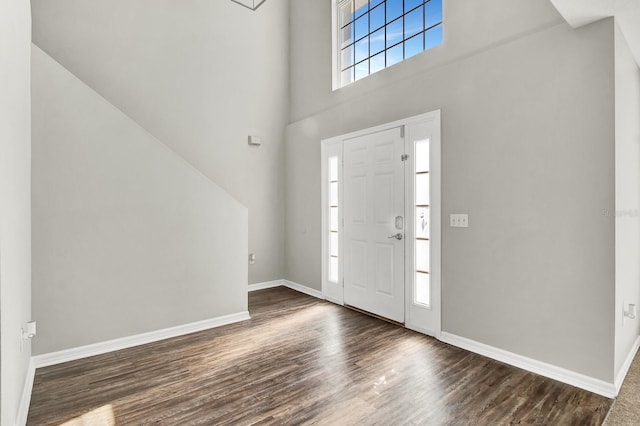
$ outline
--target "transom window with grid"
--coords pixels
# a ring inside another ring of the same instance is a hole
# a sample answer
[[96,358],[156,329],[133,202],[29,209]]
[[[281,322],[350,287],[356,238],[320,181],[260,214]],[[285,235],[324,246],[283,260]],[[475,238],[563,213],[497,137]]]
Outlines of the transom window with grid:
[[442,29],[442,0],[343,0],[337,2],[338,60],[338,86],[341,87],[402,61],[419,53],[441,44],[443,40]]

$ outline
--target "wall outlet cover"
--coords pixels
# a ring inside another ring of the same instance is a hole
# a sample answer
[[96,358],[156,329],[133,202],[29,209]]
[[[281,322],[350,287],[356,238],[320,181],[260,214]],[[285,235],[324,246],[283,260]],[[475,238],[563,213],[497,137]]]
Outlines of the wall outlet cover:
[[450,227],[454,227],[467,228],[469,227],[469,223],[468,214],[450,214]]

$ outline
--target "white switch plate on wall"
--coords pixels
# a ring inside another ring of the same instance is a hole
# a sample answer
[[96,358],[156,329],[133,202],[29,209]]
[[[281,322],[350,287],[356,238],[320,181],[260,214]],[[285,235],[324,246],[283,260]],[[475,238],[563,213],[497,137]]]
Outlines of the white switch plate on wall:
[[467,228],[469,227],[468,214],[450,214],[450,227],[458,227]]

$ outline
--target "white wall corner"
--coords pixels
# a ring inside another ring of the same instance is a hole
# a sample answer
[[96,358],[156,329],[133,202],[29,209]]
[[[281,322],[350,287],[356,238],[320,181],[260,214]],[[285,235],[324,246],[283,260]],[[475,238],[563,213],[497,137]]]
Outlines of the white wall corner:
[[242,311],[237,313],[182,325],[150,332],[107,341],[50,353],[39,355],[32,357],[35,368],[39,368],[58,364],[129,348],[137,346],[184,335],[239,322],[249,320],[250,316],[248,311]]
[[324,300],[325,298],[322,292],[304,285],[287,280],[282,280],[284,286],[297,291],[308,295],[316,298]]
[[614,398],[617,394],[617,390],[614,384],[553,365],[497,348],[469,339],[442,331],[440,340],[446,343],[528,371],[564,383],[610,398]]
[[627,375],[633,361],[640,347],[640,336],[636,338],[636,339],[623,364],[617,374],[614,383],[615,387],[615,391],[616,397],[619,392],[623,384],[624,380]]
[[36,369],[33,357],[32,356],[29,363],[22,394],[15,424],[15,426],[25,426],[27,421],[35,375],[35,369]]

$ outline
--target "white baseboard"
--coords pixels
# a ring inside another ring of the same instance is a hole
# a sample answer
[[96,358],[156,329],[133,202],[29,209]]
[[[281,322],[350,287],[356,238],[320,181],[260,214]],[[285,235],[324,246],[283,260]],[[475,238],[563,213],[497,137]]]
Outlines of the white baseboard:
[[311,288],[301,284],[286,280],[282,280],[284,286],[308,295],[314,297],[325,300],[321,291]]
[[283,280],[276,280],[272,281],[252,284],[248,284],[248,291],[250,292],[259,290],[272,288],[276,287],[283,286]]
[[112,340],[56,352],[39,355],[32,357],[36,369],[39,368],[76,360],[154,342],[226,325],[250,319],[249,312],[245,311],[237,313],[169,328]]
[[31,397],[34,381],[36,368],[32,357],[29,362],[27,373],[20,402],[20,404],[16,419],[15,426],[25,426],[26,424],[29,410]]
[[441,332],[441,340],[446,343],[499,361],[576,387],[610,398],[614,398],[618,393],[614,384],[553,365],[500,349],[462,337],[445,332]]
[[616,395],[618,394],[622,386],[624,380],[627,375],[633,361],[637,352],[640,347],[640,335],[635,341],[621,368],[616,377],[615,382]]
[[249,284],[249,292],[259,290],[283,286],[320,299],[325,299],[322,292],[304,285],[287,280],[282,279],[278,280],[253,284]]
[[[32,357],[35,368],[39,368],[76,360],[158,341],[229,324],[250,319],[249,313],[247,311],[221,317],[141,334],[60,351],[39,355]],[[303,285],[286,280],[273,281],[248,285],[248,291],[284,286],[317,298],[324,299],[321,292]]]
[[439,332],[435,330],[426,328],[418,326],[414,324],[410,324],[405,317],[405,328],[428,336],[433,337],[438,340],[442,340],[440,337],[440,332]]

